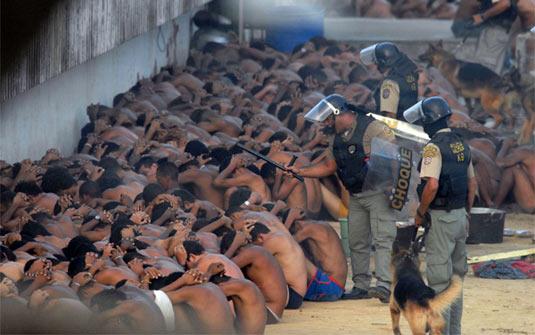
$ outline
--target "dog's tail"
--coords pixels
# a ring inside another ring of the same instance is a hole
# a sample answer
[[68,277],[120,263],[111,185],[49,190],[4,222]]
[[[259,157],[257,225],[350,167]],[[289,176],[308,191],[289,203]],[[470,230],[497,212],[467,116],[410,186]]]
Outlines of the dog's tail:
[[457,275],[453,275],[451,279],[450,284],[447,289],[436,295],[433,299],[429,300],[429,305],[432,310],[436,312],[441,313],[455,301],[461,292],[463,283],[461,277]]

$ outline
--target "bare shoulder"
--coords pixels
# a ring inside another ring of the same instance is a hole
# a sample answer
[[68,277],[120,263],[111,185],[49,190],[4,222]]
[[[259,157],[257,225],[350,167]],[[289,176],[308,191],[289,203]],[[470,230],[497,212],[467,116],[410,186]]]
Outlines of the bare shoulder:
[[290,236],[282,232],[271,232],[269,238],[265,240],[264,245],[269,249],[279,249],[279,248],[287,243],[287,240]]
[[310,221],[306,221],[307,223],[306,227],[311,235],[317,235],[315,236],[326,235],[337,234],[333,227],[331,225],[328,221],[322,221],[312,220]]

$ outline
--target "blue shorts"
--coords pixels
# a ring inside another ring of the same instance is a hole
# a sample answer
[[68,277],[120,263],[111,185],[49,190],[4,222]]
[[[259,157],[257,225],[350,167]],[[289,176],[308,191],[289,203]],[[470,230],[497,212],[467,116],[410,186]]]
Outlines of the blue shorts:
[[335,301],[341,298],[344,292],[344,288],[338,283],[336,281],[333,277],[328,275],[318,268],[316,274],[309,284],[304,299],[311,301]]

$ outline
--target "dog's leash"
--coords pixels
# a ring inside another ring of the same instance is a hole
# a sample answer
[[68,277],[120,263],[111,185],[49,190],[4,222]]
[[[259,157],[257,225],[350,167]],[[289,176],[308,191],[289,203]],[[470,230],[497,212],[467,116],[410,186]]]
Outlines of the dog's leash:
[[410,249],[412,254],[414,255],[418,255],[421,251],[425,245],[425,241],[430,229],[431,225],[431,217],[429,213],[425,213],[422,224],[421,225],[424,229],[424,233],[419,236],[417,236],[417,231],[411,243],[411,247]]
[[478,28],[478,27],[473,24],[473,22],[471,23],[465,27],[466,31],[464,33],[462,37],[462,40],[453,48],[452,53],[454,54],[458,52],[464,45],[468,38],[474,37],[477,41],[478,40],[481,33],[481,31],[476,35],[475,36],[470,34],[470,31],[472,31]]
[[467,34],[466,34],[459,43],[456,44],[452,51],[453,54],[456,54],[464,45],[466,41],[470,36]]

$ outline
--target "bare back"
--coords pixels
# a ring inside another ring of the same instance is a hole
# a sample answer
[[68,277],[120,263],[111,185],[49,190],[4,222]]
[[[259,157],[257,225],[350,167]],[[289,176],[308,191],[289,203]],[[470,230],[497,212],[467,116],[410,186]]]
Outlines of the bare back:
[[345,285],[348,270],[346,258],[342,246],[340,238],[336,232],[327,222],[317,221],[300,221],[297,225],[302,227],[299,227],[296,235],[300,241],[299,230],[301,228],[304,233],[303,237],[307,237],[311,252],[316,261],[318,266],[326,273],[333,276],[340,284]]
[[[280,317],[286,305],[288,297],[288,292],[286,280],[281,267],[273,255],[270,254],[265,248],[258,246],[251,245],[240,249],[239,253],[232,260],[238,264],[243,270],[247,278],[256,284],[264,296],[268,307]],[[247,264],[249,264],[245,267],[241,266]]]
[[197,264],[197,268],[202,272],[206,272],[211,264],[220,262],[224,264],[225,270],[225,274],[233,278],[239,279],[243,279],[245,278],[241,270],[237,265],[224,255],[218,254],[206,253]]
[[272,232],[267,234],[263,246],[272,253],[279,263],[281,267],[289,287],[290,287],[304,297],[307,289],[307,272],[305,256],[299,244],[288,234],[280,232]]

